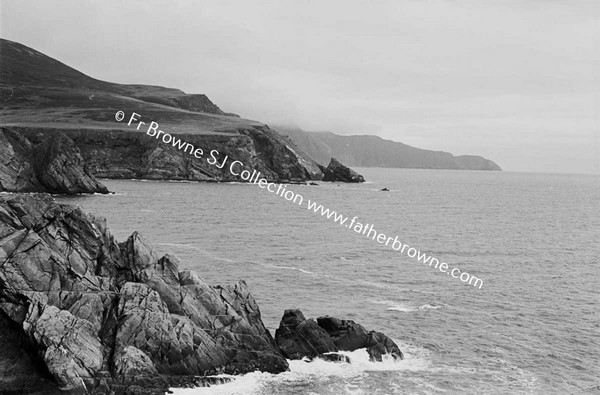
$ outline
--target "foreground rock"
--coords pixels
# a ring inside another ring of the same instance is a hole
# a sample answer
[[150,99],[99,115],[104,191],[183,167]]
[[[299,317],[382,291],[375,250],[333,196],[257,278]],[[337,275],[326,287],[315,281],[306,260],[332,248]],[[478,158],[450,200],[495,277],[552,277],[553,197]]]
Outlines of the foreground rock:
[[262,322],[259,308],[244,282],[229,286],[209,286],[195,272],[178,270],[178,259],[168,255],[159,258],[139,234],[135,233],[124,243],[115,243],[104,221],[71,206],[57,204],[47,195],[8,195],[0,196],[0,345],[0,393],[18,393],[70,391],[74,392],[163,393],[171,385],[193,385],[199,376],[209,376],[222,373],[236,374],[259,370],[274,373],[286,371],[289,366]]
[[363,176],[359,174],[353,170],[341,164],[336,158],[332,158],[329,164],[326,168],[322,169],[324,175],[323,177],[323,181],[343,182],[354,183],[360,183],[365,181]]
[[0,128],[0,191],[19,192],[47,192],[61,194],[100,193],[108,193],[107,188],[99,182],[89,170],[78,149],[70,138],[61,133],[55,133],[44,138],[36,145],[20,134],[5,128]]
[[372,361],[382,361],[383,355],[390,355],[395,359],[403,359],[403,353],[393,341],[382,333],[374,331],[368,331],[362,326],[350,320],[342,320],[327,316],[318,318],[316,321],[312,319],[306,319],[300,310],[285,310],[285,312],[275,335],[275,340],[280,349],[291,359],[300,359],[304,357],[312,358],[317,357],[328,360],[340,360],[340,356],[328,354],[340,351],[354,351],[365,347]]

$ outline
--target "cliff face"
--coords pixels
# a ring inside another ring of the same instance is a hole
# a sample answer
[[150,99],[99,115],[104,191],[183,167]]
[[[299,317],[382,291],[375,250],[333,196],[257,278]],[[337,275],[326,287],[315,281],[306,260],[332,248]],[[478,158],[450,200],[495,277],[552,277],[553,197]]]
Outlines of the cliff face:
[[21,192],[46,192],[64,194],[91,193],[108,193],[107,188],[98,181],[89,170],[73,141],[61,133],[55,133],[39,139],[38,145],[32,144],[28,139],[17,133],[5,128],[0,128],[0,191]]
[[306,132],[297,128],[281,127],[275,127],[278,131],[287,136],[302,150],[306,152],[318,163],[322,165],[327,164],[332,157],[336,157],[343,163],[349,166],[366,167],[401,168],[450,169],[475,170],[502,170],[497,164],[490,160],[477,156],[455,156],[446,152],[425,150],[375,136],[364,135],[360,136],[342,136],[327,132]]
[[0,391],[22,392],[68,390],[83,392],[114,390],[118,393],[130,393],[140,384],[148,392],[163,393],[168,385],[194,382],[194,376],[222,372],[234,374],[258,370],[275,373],[287,370],[287,363],[261,320],[260,311],[244,282],[229,286],[209,286],[194,272],[178,270],[178,260],[170,255],[158,257],[140,235],[135,232],[124,244],[115,242],[104,221],[85,213],[79,208],[57,204],[47,195],[9,195],[0,196],[0,299],[0,367],[5,367],[0,382]]
[[187,94],[177,89],[143,85],[125,85],[96,80],[33,49],[14,42],[0,39],[0,126],[4,125],[25,135],[37,145],[44,137],[61,132],[70,137],[79,149],[91,172],[99,177],[233,181],[238,179],[225,168],[220,170],[188,155],[127,126],[125,122],[116,122],[114,116],[117,111],[141,114],[146,121],[153,120],[172,135],[183,138],[208,152],[214,149],[231,158],[243,162],[248,168],[260,171],[267,178],[274,181],[300,181],[322,178],[322,174],[315,162],[267,126],[258,122],[240,118],[224,112],[204,94]]
[[229,156],[227,164],[222,168],[209,164],[206,160],[196,158],[141,132],[126,132],[119,130],[90,130],[38,128],[32,127],[16,127],[10,128],[38,144],[57,133],[62,133],[72,139],[79,149],[91,173],[101,178],[128,179],[163,179],[209,181],[241,181],[230,172],[229,165],[235,160],[242,162],[248,170],[259,170],[266,179],[277,181],[298,181],[321,179],[323,175],[317,165],[304,159],[300,160],[291,146],[286,145],[281,137],[265,126],[240,130],[237,135],[219,134],[198,135],[194,134],[172,134],[203,149],[206,157],[210,159],[209,151],[216,150],[220,153],[219,160]]

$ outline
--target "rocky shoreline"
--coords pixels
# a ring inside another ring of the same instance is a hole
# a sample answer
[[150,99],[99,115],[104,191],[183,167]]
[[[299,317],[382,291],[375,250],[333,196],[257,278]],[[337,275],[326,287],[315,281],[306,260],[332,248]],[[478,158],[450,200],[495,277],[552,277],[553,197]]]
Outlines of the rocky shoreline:
[[[188,158],[175,148],[148,138],[144,133],[128,133],[121,131],[108,132],[0,127],[0,155],[3,159],[0,163],[0,191],[17,192],[45,192],[58,194],[105,193],[110,192],[96,177],[110,179],[135,179],[219,182],[243,181],[229,171],[227,167],[220,168],[209,164],[204,160]],[[300,152],[295,152],[292,146],[284,145],[282,139],[274,132],[267,129],[258,133],[250,133],[251,137],[245,136],[246,142],[240,137],[233,146],[229,136],[212,137],[193,135],[185,137],[196,143],[218,148],[232,160],[238,160],[246,165],[248,171],[259,171],[267,180],[282,183],[305,183],[311,180],[319,180],[337,182],[364,182],[363,177],[333,158],[327,168],[321,167]],[[258,153],[254,139],[263,139],[263,148]]]
[[214,379],[200,377],[218,374],[241,374],[254,371],[277,373],[288,370],[287,358],[312,358],[338,351],[367,348],[372,360],[381,360],[381,355],[389,354],[394,358],[402,358],[402,354],[393,341],[378,332],[368,331],[354,322],[325,317],[308,321],[296,310],[286,311],[274,339],[262,322],[259,307],[244,281],[228,286],[210,286],[195,272],[179,269],[178,259],[169,255],[159,257],[139,233],[135,232],[124,242],[116,243],[104,220],[86,213],[80,208],[57,203],[47,194],[6,194],[0,195],[0,307],[0,372],[0,393],[53,393],[154,394],[163,393],[170,387],[205,385]]

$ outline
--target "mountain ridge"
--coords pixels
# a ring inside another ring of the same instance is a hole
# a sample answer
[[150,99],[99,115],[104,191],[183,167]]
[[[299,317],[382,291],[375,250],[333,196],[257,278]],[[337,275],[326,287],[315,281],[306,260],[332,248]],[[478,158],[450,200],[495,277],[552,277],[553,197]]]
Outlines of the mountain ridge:
[[322,166],[327,164],[331,157],[335,157],[348,166],[365,167],[405,168],[444,169],[471,170],[487,170],[500,171],[502,170],[494,161],[475,155],[463,155],[455,156],[450,153],[443,151],[426,150],[395,141],[385,139],[375,135],[355,135],[345,136],[326,131],[320,132],[308,132],[296,127],[282,126],[273,126],[280,134],[288,136],[296,145]]
[[93,174],[107,178],[169,179],[199,181],[240,181],[225,168],[221,169],[209,164],[206,158],[189,158],[174,148],[146,136],[143,130],[128,127],[126,122],[115,122],[115,114],[118,110],[128,114],[139,113],[146,119],[155,121],[172,135],[186,136],[207,153],[216,150],[222,155],[242,162],[248,170],[258,169],[268,180],[277,181],[298,182],[322,179],[322,174],[316,163],[289,142],[264,124],[224,112],[204,94],[189,94],[177,89],[137,84],[133,85],[116,84],[95,79],[61,62],[16,42],[0,39],[0,125],[23,134],[36,145],[45,136],[62,132],[74,141]]

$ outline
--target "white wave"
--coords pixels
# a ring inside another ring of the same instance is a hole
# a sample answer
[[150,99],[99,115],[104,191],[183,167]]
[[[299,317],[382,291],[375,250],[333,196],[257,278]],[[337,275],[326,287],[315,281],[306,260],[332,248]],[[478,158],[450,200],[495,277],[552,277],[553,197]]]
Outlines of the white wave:
[[426,305],[419,306],[419,310],[423,311],[424,310],[436,310],[441,308],[442,306],[431,305],[429,304],[424,304]]
[[418,307],[408,305],[400,302],[387,300],[372,300],[373,303],[386,305],[388,306],[387,310],[389,311],[410,312],[432,310],[436,310],[441,308],[442,306],[439,305],[425,304]]
[[272,266],[274,268],[288,270],[296,270],[306,274],[317,276],[319,276],[318,274],[307,270],[295,267],[283,266],[272,265],[268,265],[268,266]]
[[388,306],[387,310],[390,311],[408,312],[412,312],[417,310],[416,307],[410,306],[406,304],[395,301],[385,300],[372,300],[373,303],[386,305]]
[[387,371],[421,371],[429,368],[429,362],[422,356],[422,352],[413,353],[414,348],[397,342],[404,353],[405,359],[397,361],[391,357],[384,357],[383,362],[370,362],[366,349],[361,349],[351,352],[340,352],[350,359],[350,363],[329,362],[319,359],[308,362],[304,360],[288,360],[290,371],[275,375],[267,373],[255,372],[240,376],[236,376],[232,382],[210,387],[194,388],[171,388],[175,395],[218,394],[241,394],[268,393],[270,387],[275,385],[278,389],[288,384],[297,390],[299,385],[308,385],[320,381],[324,378],[340,378],[340,384],[345,384],[350,393],[365,393],[359,387],[346,381],[350,379],[362,376],[370,372]]
[[411,312],[416,311],[416,309],[412,307],[401,304],[398,304],[393,306],[388,307],[387,311]]

